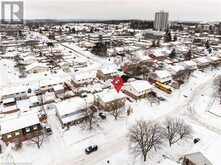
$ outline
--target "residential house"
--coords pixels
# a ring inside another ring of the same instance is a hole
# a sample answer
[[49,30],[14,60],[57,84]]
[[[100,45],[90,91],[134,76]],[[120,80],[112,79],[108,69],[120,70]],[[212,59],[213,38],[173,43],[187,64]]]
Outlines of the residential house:
[[47,72],[49,69],[47,66],[41,63],[34,62],[36,63],[33,63],[29,65],[26,66],[26,72],[30,74],[32,73],[36,73]]
[[67,126],[73,125],[77,124],[81,122],[85,119],[87,118],[86,111],[86,110],[90,108],[93,103],[94,102],[85,98],[84,99],[79,97],[75,97],[75,98],[65,100],[56,104],[56,114],[63,128]]
[[112,111],[114,109],[118,109],[124,107],[125,103],[126,96],[121,92],[117,93],[116,90],[113,89],[109,90],[109,89],[102,92],[97,94],[97,103],[100,108],[106,111]]
[[189,154],[185,155],[184,154],[184,159],[182,165],[214,165],[200,152],[196,152],[194,153]]
[[0,133],[3,141],[7,144],[14,142],[22,142],[33,138],[37,136],[41,135],[42,131],[41,133],[42,127],[40,121],[38,117],[38,114],[36,113],[30,112],[32,113],[25,112],[27,113],[24,113],[15,118],[6,119],[0,123],[1,128]]
[[172,76],[170,72],[166,70],[157,70],[153,72],[151,72],[149,77],[151,81],[158,81],[162,83],[170,83],[172,80]]
[[118,73],[116,69],[117,68],[109,67],[103,67],[105,68],[98,69],[97,72],[97,78],[106,81],[104,80],[113,79],[116,75],[117,77]]
[[153,87],[152,86],[148,81],[142,80],[136,80],[124,85],[123,90],[122,88],[123,93],[124,93],[137,100],[138,99],[147,97],[150,92],[151,92]]
[[90,84],[92,84],[96,78],[96,71],[90,71],[86,72],[86,71],[84,72],[75,72],[72,76],[72,82],[75,87],[79,87],[84,86]]

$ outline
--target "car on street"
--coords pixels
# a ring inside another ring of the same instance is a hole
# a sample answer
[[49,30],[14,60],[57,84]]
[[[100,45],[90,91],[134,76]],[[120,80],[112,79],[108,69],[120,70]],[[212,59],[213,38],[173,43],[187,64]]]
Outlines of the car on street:
[[85,149],[85,153],[88,154],[89,154],[98,150],[98,146],[97,145],[93,145],[91,146],[90,146]]

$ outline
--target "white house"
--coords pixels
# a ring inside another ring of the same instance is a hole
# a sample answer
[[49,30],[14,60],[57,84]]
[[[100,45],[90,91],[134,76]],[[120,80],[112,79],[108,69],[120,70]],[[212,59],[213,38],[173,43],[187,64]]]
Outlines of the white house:
[[39,73],[48,71],[49,69],[46,65],[39,63],[35,62],[37,63],[33,63],[31,64],[26,66],[26,72],[29,73]]
[[138,80],[134,81],[124,85],[123,90],[124,93],[134,98],[135,99],[143,98],[147,96],[152,90],[153,87],[152,86],[148,81],[142,80]]
[[93,103],[93,101],[91,100],[85,99],[78,97],[76,97],[71,99],[65,100],[56,104],[56,114],[61,123],[62,127],[68,126],[69,125],[73,125],[78,123],[85,119],[87,117],[85,112],[87,108],[90,108]]
[[96,71],[85,71],[83,72],[75,72],[72,76],[72,80],[73,84],[77,87],[82,86],[93,83],[93,82],[96,78]]
[[150,74],[150,79],[154,80],[155,81],[159,81],[163,83],[171,82],[172,78],[172,76],[170,72],[166,70],[158,70]]
[[109,90],[109,89],[102,92],[97,94],[97,102],[100,107],[101,108],[105,110],[106,111],[110,111],[114,109],[115,108],[120,108],[124,106],[125,104],[125,100],[126,96],[121,92],[117,93],[117,91],[113,89]]

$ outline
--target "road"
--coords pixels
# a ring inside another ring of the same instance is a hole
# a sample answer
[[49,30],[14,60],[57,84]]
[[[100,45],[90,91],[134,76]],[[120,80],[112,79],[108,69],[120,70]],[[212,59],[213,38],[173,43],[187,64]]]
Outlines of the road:
[[[64,160],[63,163],[65,165],[65,164],[72,165],[88,165],[88,163],[91,165],[95,165],[99,162],[106,160],[112,156],[112,155],[128,149],[128,141],[126,136],[126,132],[121,132],[123,133],[119,136],[110,136],[113,138],[107,140],[105,143],[98,145],[99,147],[98,151],[95,152],[89,155],[86,155],[82,150],[82,154],[79,155],[68,160]],[[163,121],[165,118],[170,117],[176,117],[181,115],[184,113],[189,113],[188,110],[189,106],[193,103],[196,98],[207,89],[210,84],[207,82],[211,82],[211,79],[207,79],[209,80],[203,82],[196,87],[196,88],[192,90],[191,96],[189,96],[185,98],[179,100],[180,104],[176,105],[178,106],[173,107],[171,111],[158,117],[152,120],[156,121]],[[198,122],[200,121],[196,120],[197,116],[197,114],[192,114],[188,116],[190,121],[194,120],[197,124],[210,130],[216,133],[221,134],[221,130],[218,129],[208,125],[203,122]],[[118,133],[119,135],[119,131],[117,129]]]

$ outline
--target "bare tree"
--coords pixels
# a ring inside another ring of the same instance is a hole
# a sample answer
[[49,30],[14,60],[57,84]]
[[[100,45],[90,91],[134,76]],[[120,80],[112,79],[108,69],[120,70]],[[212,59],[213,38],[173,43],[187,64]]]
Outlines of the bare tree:
[[183,139],[191,135],[192,132],[192,128],[188,125],[182,120],[181,120],[179,124],[178,135],[179,133],[179,138],[182,139]]
[[123,111],[121,107],[120,103],[113,103],[112,105],[111,103],[110,109],[111,113],[115,120],[117,120],[119,116],[123,113]]
[[44,131],[42,130],[38,132],[36,136],[31,139],[31,141],[35,143],[37,146],[39,150],[40,148],[43,143],[45,136],[44,135]]
[[174,119],[168,118],[165,123],[166,127],[164,133],[165,137],[168,139],[170,147],[173,144],[177,143],[180,140],[186,137],[191,134],[191,128],[187,125],[186,125],[184,121],[180,119]]
[[92,130],[96,124],[97,122],[97,117],[95,116],[95,112],[92,110],[91,109],[87,109],[86,111],[85,109],[85,119],[83,123],[83,128],[84,126],[90,130]]
[[128,134],[130,142],[132,143],[131,148],[138,154],[142,154],[143,156],[144,161],[146,161],[148,151],[149,152],[152,148],[154,148],[156,152],[157,148],[159,148],[162,143],[163,133],[163,128],[157,124],[150,122],[142,121],[138,121],[136,124],[129,129],[129,134]]

